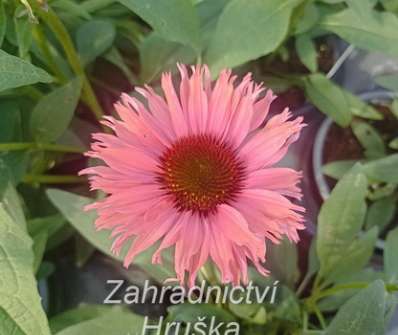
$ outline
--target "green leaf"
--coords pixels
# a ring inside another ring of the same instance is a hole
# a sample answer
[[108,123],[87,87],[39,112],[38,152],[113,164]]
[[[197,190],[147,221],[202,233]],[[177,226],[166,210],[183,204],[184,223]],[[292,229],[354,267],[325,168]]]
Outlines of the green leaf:
[[199,27],[199,18],[191,1],[181,0],[170,0],[166,1],[152,0],[148,0],[144,1],[140,0],[120,0],[118,1],[134,12],[153,27],[154,30],[161,35],[164,39],[176,42],[193,47],[197,51],[201,50],[201,45]]
[[56,334],[62,330],[76,324],[103,316],[113,311],[116,308],[102,305],[81,305],[76,308],[62,313],[50,319],[49,321],[51,332],[52,334]]
[[325,335],[362,335],[366,334],[379,335],[385,334],[384,320],[385,300],[385,291],[384,284],[381,280],[377,280],[366,288],[362,290],[344,304],[330,324],[325,333]]
[[66,222],[63,216],[59,214],[49,216],[36,218],[29,220],[27,224],[29,233],[32,236],[40,234],[46,232],[49,238],[50,238],[66,224]]
[[389,146],[391,149],[398,150],[398,137],[395,138],[389,142]]
[[397,259],[398,251],[398,228],[396,228],[389,232],[387,236],[384,253],[384,267],[387,278],[390,282],[396,282],[398,279],[398,257]]
[[384,197],[372,203],[369,208],[366,219],[365,227],[368,229],[375,226],[379,227],[380,231],[387,227],[393,218],[396,210],[396,199],[393,197]]
[[354,121],[351,125],[354,134],[362,146],[365,150],[365,156],[370,159],[373,159],[382,157],[386,154],[384,142],[381,136],[376,129],[369,124],[365,122],[358,121]]
[[355,115],[363,118],[379,120],[382,119],[382,115],[371,106],[367,104],[354,95],[335,84],[324,75],[320,73],[315,73],[303,78],[303,82],[306,93],[311,102],[321,111],[326,114],[342,127],[346,127],[350,124],[353,115]]
[[5,210],[2,204],[0,204],[0,256],[1,270],[0,293],[0,320],[3,319],[0,323],[0,334],[12,334],[15,330],[17,334],[26,335],[50,335],[50,332],[45,314],[41,306],[41,301],[37,289],[37,284],[33,274],[33,266],[32,241],[21,226],[12,220]]
[[[175,71],[177,62],[189,64],[194,62],[196,55],[194,51],[191,47],[167,40],[157,33],[153,32],[146,37],[139,46],[140,52],[140,58],[145,61],[142,62],[140,76],[142,82],[150,82],[157,78],[162,71]],[[200,28],[202,36],[203,45],[208,45],[208,41],[213,35],[216,28],[217,20],[219,16],[226,4],[228,0],[213,0],[209,1],[202,1],[197,5],[197,9],[200,20]]]
[[386,10],[393,12],[398,12],[398,0],[381,0],[381,2]]
[[2,0],[0,3],[0,47],[2,46],[4,38],[6,33],[7,27],[7,17],[4,6],[4,2]]
[[398,183],[398,154],[393,154],[386,157],[375,160],[368,163],[364,164],[363,169],[364,172],[370,179],[382,182],[391,183]]
[[223,67],[233,67],[267,54],[277,49],[287,36],[288,32],[290,19],[294,8],[302,2],[301,0],[232,0],[227,4],[218,21],[217,28],[212,39],[211,39],[209,48],[205,56],[205,61],[216,75]]
[[34,25],[28,15],[22,13],[27,10],[23,6],[19,6],[16,10],[14,16],[14,22],[16,37],[17,40],[19,57],[26,59],[31,47],[33,40],[32,30]]
[[398,92],[398,75],[394,74],[389,74],[391,75],[384,75],[376,77],[375,80],[377,84],[394,92]]
[[296,43],[296,49],[299,57],[302,63],[312,72],[316,72],[318,65],[317,58],[318,54],[314,43],[311,38],[308,34],[302,34],[297,36],[295,41]]
[[294,33],[297,34],[302,34],[308,32],[316,25],[320,18],[320,12],[317,6],[312,2],[307,2],[304,8],[304,11],[302,15],[294,26]]
[[144,318],[141,316],[133,314],[133,313],[121,310],[115,310],[103,316],[76,324],[64,329],[55,335],[80,335],[84,334],[107,335],[141,334],[144,326]]
[[349,247],[360,230],[364,221],[366,210],[366,204],[365,200],[367,192],[367,181],[365,175],[359,171],[360,167],[356,165],[337,183],[330,196],[324,203],[320,211],[318,218],[317,252],[320,260],[320,273],[324,276],[332,272],[346,254],[341,252]]
[[83,64],[87,64],[91,62],[101,55],[111,47],[114,41],[116,35],[116,31],[114,25],[110,21],[102,20],[90,20],[81,25],[78,29],[76,33],[76,40],[77,48],[79,52]]
[[0,329],[4,334],[21,335],[26,335],[26,333],[19,327],[17,323],[14,322],[3,308],[0,307]]
[[259,304],[236,304],[230,303],[229,305],[229,309],[234,315],[251,323],[257,324],[261,324],[262,325],[266,323],[267,317],[265,307]]
[[[94,223],[96,218],[96,213],[92,211],[84,213],[83,208],[87,205],[93,202],[93,199],[76,195],[76,194],[54,189],[47,190],[47,195],[54,205],[83,237],[99,250],[111,257],[117,260],[123,260],[126,250],[123,250],[119,256],[112,255],[111,250],[112,241],[110,237],[110,233],[105,231],[96,231]],[[170,278],[175,278],[175,274],[172,265],[172,259],[170,254],[165,253],[163,259],[163,265],[152,265],[151,260],[154,248],[150,248],[137,256],[134,263],[142,268],[160,282]]]
[[357,161],[355,160],[341,160],[325,164],[322,168],[322,172],[329,177],[333,178],[337,180],[341,179],[344,175],[346,173],[354,166]]
[[52,82],[52,77],[48,73],[43,70],[20,58],[11,55],[7,53],[0,49],[0,91],[3,91],[9,89],[32,84],[39,82],[47,83]]
[[30,121],[30,125],[31,131],[35,139],[40,142],[51,142],[57,140],[67,129],[72,118],[79,99],[82,86],[82,81],[80,78],[76,78],[63,86],[54,90],[42,98],[33,109]]
[[328,79],[325,75],[318,73],[310,75],[304,80],[305,90],[309,98],[314,105],[330,117],[341,126],[345,127],[349,125],[352,119],[352,115],[347,97],[349,93],[344,91]]
[[175,70],[177,61],[178,62],[189,64],[195,59],[195,53],[193,49],[182,45],[178,43],[166,40],[155,32],[147,36],[140,45],[140,56],[143,61],[140,75],[142,82],[151,82],[162,72],[166,70]]
[[350,8],[334,14],[325,16],[320,23],[320,27],[337,34],[342,38],[357,47],[369,50],[378,51],[394,56],[398,55],[398,26],[398,19],[395,15],[391,13],[372,10],[366,15],[357,12]]
[[[168,310],[169,314],[168,318],[172,321],[190,323],[193,325],[197,322],[199,322],[198,318],[206,318],[203,322],[207,324],[209,329],[211,318],[214,317],[216,321],[216,324],[223,322],[225,325],[232,322],[236,322],[235,316],[226,310],[215,305],[207,304],[195,304],[183,303],[185,304],[174,305],[169,307]],[[220,329],[221,333],[224,333],[225,326]]]
[[358,238],[353,240],[351,244],[345,249],[344,255],[340,254],[340,258],[336,264],[336,265],[327,276],[328,282],[335,282],[348,276],[356,273],[363,269],[369,262],[373,254],[378,235],[378,227],[373,227],[372,229],[366,232]]
[[37,273],[40,267],[44,254],[46,248],[46,244],[48,239],[48,236],[46,232],[43,232],[39,234],[34,236],[33,237],[33,244],[34,260],[33,269],[35,274]]
[[21,198],[13,185],[8,181],[5,191],[0,200],[3,207],[11,217],[13,221],[20,225],[23,230],[26,230],[26,222],[22,205]]
[[267,265],[273,276],[288,286],[293,287],[300,275],[298,267],[298,257],[296,245],[292,243],[287,239],[285,239],[279,244],[269,244],[267,251],[268,254]]

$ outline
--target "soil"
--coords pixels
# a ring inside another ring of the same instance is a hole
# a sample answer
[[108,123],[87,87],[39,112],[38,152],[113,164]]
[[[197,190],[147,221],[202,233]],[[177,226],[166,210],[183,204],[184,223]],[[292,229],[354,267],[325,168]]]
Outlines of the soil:
[[[342,128],[335,124],[332,124],[325,141],[323,156],[323,164],[339,160],[358,160],[364,158],[362,147],[350,128]],[[398,136],[398,120],[392,113],[388,105],[379,104],[372,106],[384,115],[384,119],[380,120],[373,120],[369,122],[381,135],[385,143],[387,143]],[[395,227],[398,221],[398,211],[395,217],[392,221],[389,226],[386,227],[380,237],[384,239],[388,231]],[[336,180],[326,177],[326,179],[331,190],[335,186]],[[386,148],[388,153],[392,153],[393,151]]]
[[[338,160],[355,160],[363,158],[363,149],[350,128],[342,128],[335,124],[333,124],[328,133],[325,143],[323,155],[323,160],[324,164]],[[392,113],[390,109],[387,105],[380,104],[372,106],[384,115],[384,120],[373,120],[369,121],[369,124],[376,128],[381,135],[386,144],[387,143],[398,135],[398,120]]]
[[[268,75],[280,77],[295,75],[303,75],[311,73],[300,60],[295,49],[294,41],[290,41],[286,44],[290,54],[288,61],[285,61],[279,56],[272,58],[268,56],[262,58],[257,61],[258,69],[261,75],[266,76]],[[285,91],[278,93],[278,97],[272,105],[271,109],[278,111],[283,110],[286,106],[293,110],[297,109],[303,106],[306,101],[305,94],[301,88],[294,86]],[[326,73],[331,69],[335,61],[333,48],[322,39],[319,39],[315,41],[318,52],[318,63],[319,71]]]

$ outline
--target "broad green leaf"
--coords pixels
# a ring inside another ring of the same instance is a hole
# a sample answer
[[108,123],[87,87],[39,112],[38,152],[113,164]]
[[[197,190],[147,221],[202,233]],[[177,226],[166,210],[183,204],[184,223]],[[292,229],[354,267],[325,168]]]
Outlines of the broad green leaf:
[[391,149],[398,150],[398,137],[395,138],[389,142],[389,146]]
[[378,235],[378,227],[374,227],[362,235],[358,238],[353,240],[351,244],[343,250],[346,250],[343,254],[340,252],[339,259],[334,268],[330,272],[327,276],[327,282],[335,282],[348,276],[356,273],[363,269],[369,262],[373,254]]
[[365,175],[359,171],[360,167],[356,165],[337,183],[330,196],[324,203],[320,211],[318,218],[317,251],[320,262],[320,273],[325,276],[334,270],[342,258],[346,257],[346,254],[341,252],[349,247],[360,230],[364,221],[366,210],[366,204],[365,200],[367,192],[367,181]]
[[397,259],[398,251],[398,227],[388,233],[385,246],[384,255],[384,268],[387,278],[391,282],[396,282],[398,279],[398,257]]
[[113,311],[116,308],[102,305],[81,305],[76,308],[62,313],[55,316],[49,320],[50,327],[52,334],[56,334],[62,330],[76,324],[103,316]]
[[64,329],[55,335],[80,335],[84,334],[107,335],[118,335],[137,334],[141,334],[144,326],[144,319],[142,316],[136,315],[130,312],[121,310],[115,310],[103,316],[76,324]]
[[337,180],[341,179],[344,175],[346,173],[354,166],[357,161],[353,160],[341,160],[325,164],[322,168],[322,172],[329,177],[333,178]]
[[293,28],[295,34],[302,34],[308,32],[316,25],[320,18],[320,12],[317,6],[312,2],[307,2],[305,6],[304,11],[302,15],[294,26]]
[[258,324],[265,324],[267,319],[266,311],[264,307],[265,306],[263,306],[259,304],[236,304],[230,303],[229,305],[229,309],[234,315],[251,323]]
[[2,0],[0,3],[0,49],[1,47],[6,33],[7,27],[7,16],[4,7],[4,3]]
[[[175,71],[177,62],[189,64],[194,62],[196,55],[194,51],[191,47],[167,40],[157,33],[153,32],[144,39],[140,45],[140,57],[143,61],[141,67],[140,77],[142,82],[150,82],[157,78],[162,71]],[[203,45],[207,45],[213,35],[216,28],[217,20],[220,14],[228,1],[226,0],[212,0],[210,1],[203,1],[197,5],[197,9],[200,20],[200,28],[202,36]]]
[[376,129],[369,124],[365,122],[359,121],[354,121],[351,125],[354,134],[362,146],[365,150],[365,155],[367,158],[372,159],[383,157],[385,154],[385,147],[384,142],[381,136]]
[[0,102],[1,119],[0,126],[0,142],[13,142],[16,138],[17,128],[20,128],[21,124],[21,115],[19,106],[15,100],[5,100]]
[[397,13],[398,11],[398,0],[381,0],[381,2],[386,10]]
[[47,233],[49,238],[55,234],[66,224],[66,222],[63,216],[59,214],[43,217],[39,217],[29,220],[27,224],[28,230],[30,235],[33,236],[43,233],[43,232]]
[[[110,237],[110,232],[104,231],[96,231],[94,223],[96,218],[96,213],[92,211],[84,213],[83,208],[94,201],[90,198],[79,196],[75,194],[55,189],[47,190],[47,195],[51,201],[59,210],[64,216],[83,237],[99,250],[111,257],[117,260],[123,260],[126,250],[123,250],[119,256],[115,256],[111,251],[112,241]],[[161,282],[170,278],[175,278],[175,274],[173,270],[171,256],[167,253],[167,257],[163,257],[163,265],[151,265],[151,257],[154,250],[151,248],[136,256],[134,264],[141,267],[152,276]]]
[[181,0],[170,0],[166,1],[152,0],[148,0],[144,1],[140,0],[118,0],[121,3],[131,10],[152,26],[154,30],[158,33],[165,39],[193,47],[195,50],[200,51],[201,45],[199,27],[199,18],[191,1]]
[[33,109],[30,121],[30,125],[31,131],[35,139],[40,142],[49,142],[54,141],[60,137],[67,129],[72,118],[79,99],[82,85],[82,82],[80,78],[76,78],[63,86],[54,90],[42,98]]
[[33,245],[34,259],[33,270],[35,274],[37,273],[40,267],[44,254],[46,248],[46,244],[48,239],[48,236],[46,232],[42,232],[37,235],[33,236]]
[[32,32],[34,23],[31,20],[28,15],[22,13],[27,10],[23,6],[19,6],[15,12],[14,19],[14,23],[18,47],[18,51],[19,57],[26,59],[30,49],[33,41],[33,37]]
[[300,275],[298,267],[298,257],[296,245],[292,243],[289,240],[285,239],[279,244],[270,244],[267,249],[268,257],[267,261],[267,265],[273,276],[275,278],[279,280],[288,286],[293,287]]
[[26,230],[26,222],[22,204],[22,199],[19,195],[14,186],[9,182],[8,182],[4,192],[0,200],[3,207],[11,217],[13,221],[20,225],[23,230]]
[[7,174],[9,180],[15,185],[20,181],[21,181],[24,175],[27,170],[29,161],[29,153],[25,151],[14,151],[10,152],[0,152],[0,171],[3,176]]
[[345,92],[339,87],[333,83],[322,74],[318,73],[309,75],[304,81],[305,89],[306,93],[313,104],[323,112],[333,119],[337,123],[341,126],[345,127],[350,124],[352,117],[352,113],[346,97],[348,93]]
[[371,161],[371,162],[364,164],[363,169],[364,173],[372,180],[389,183],[398,183],[398,154],[393,154],[386,157]]
[[296,43],[296,47],[297,53],[302,63],[312,72],[316,72],[318,67],[317,58],[318,54],[314,43],[311,38],[308,34],[302,34],[297,36],[295,41]]
[[92,20],[92,18],[89,12],[79,3],[69,0],[56,0],[51,2],[51,7],[54,8],[57,13],[61,11],[62,11],[75,16],[80,17],[86,20]]
[[368,105],[357,97],[335,84],[323,74],[319,73],[315,73],[303,78],[303,82],[306,93],[311,102],[321,111],[329,116],[338,124],[344,128],[350,124],[353,115],[359,116],[365,118],[374,119],[378,120],[382,118],[381,114],[377,112],[374,108]]
[[398,56],[398,27],[398,17],[391,13],[373,10],[367,15],[363,15],[349,8],[335,14],[325,16],[320,22],[320,27],[337,34],[342,38],[355,46],[369,50],[378,51],[394,56]]
[[48,83],[52,81],[52,77],[48,73],[43,70],[20,58],[11,55],[7,53],[0,49],[0,92],[8,89],[15,88],[22,86],[34,84],[38,82]]
[[232,0],[227,4],[218,21],[217,28],[212,39],[211,39],[209,48],[205,56],[205,61],[216,75],[222,68],[229,67],[233,67],[267,54],[277,49],[288,35],[289,23],[293,9],[303,1],[299,0]]
[[[212,316],[214,317],[217,323],[223,322],[225,325],[232,322],[236,321],[235,317],[229,312],[227,310],[212,304],[195,304],[183,303],[185,304],[173,305],[168,308],[169,315],[168,318],[172,321],[190,323],[193,325],[197,322],[199,322],[198,317],[206,319],[203,322],[207,324],[209,328]],[[226,327],[222,327],[223,329],[219,329],[221,333],[225,333],[222,330]]]
[[385,301],[385,291],[384,284],[381,280],[377,280],[366,288],[362,290],[344,304],[330,324],[325,333],[325,335],[362,335],[366,334],[379,335],[384,335],[385,333],[384,319]]
[[140,56],[142,60],[142,67],[140,75],[142,82],[151,82],[162,72],[166,70],[176,69],[176,63],[178,62],[190,64],[195,58],[195,53],[193,49],[171,41],[167,41],[154,31],[144,39],[140,46]]
[[365,226],[367,230],[368,229],[375,226],[379,227],[380,231],[387,227],[393,218],[396,210],[396,204],[397,200],[393,197],[384,197],[372,203],[369,207],[367,214]]
[[8,314],[4,309],[0,307],[0,329],[2,332],[2,334],[23,335],[27,335],[18,325],[14,320],[12,320]]
[[76,42],[79,53],[83,63],[87,64],[91,62],[101,55],[111,47],[114,41],[116,35],[116,31],[114,25],[110,21],[102,20],[91,20],[86,22],[77,29],[76,36]]
[[278,295],[278,302],[276,308],[274,312],[276,318],[281,320],[288,321],[298,324],[300,322],[301,314],[299,302],[297,297],[293,291],[285,286],[281,286],[281,291]]
[[0,334],[12,334],[11,330],[22,335],[50,335],[48,324],[44,311],[42,310],[40,298],[37,289],[37,284],[33,274],[33,264],[32,241],[22,227],[12,220],[5,210],[2,204],[0,204],[0,259],[1,269],[0,292],[0,320],[5,318],[6,322],[0,322]]

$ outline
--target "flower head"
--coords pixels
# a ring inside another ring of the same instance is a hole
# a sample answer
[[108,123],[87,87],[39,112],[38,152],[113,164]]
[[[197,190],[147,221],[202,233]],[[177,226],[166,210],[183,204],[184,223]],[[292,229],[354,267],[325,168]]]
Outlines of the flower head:
[[263,275],[268,274],[264,267],[267,239],[277,244],[284,235],[294,242],[298,241],[298,230],[303,228],[302,208],[288,198],[302,198],[297,184],[301,174],[291,169],[271,167],[286,154],[290,144],[296,140],[303,126],[301,117],[290,121],[291,115],[287,109],[275,116],[267,118],[270,105],[274,98],[273,93],[252,82],[250,73],[238,83],[230,70],[224,70],[216,82],[212,84],[207,66],[187,67],[179,65],[181,77],[177,91],[168,72],[163,74],[161,82],[164,96],[159,95],[150,87],[136,89],[143,99],[136,99],[124,94],[115,107],[121,120],[108,116],[103,123],[114,131],[114,135],[101,133],[92,135],[95,141],[88,155],[103,160],[105,165],[85,169],[82,173],[90,175],[91,188],[101,190],[109,194],[106,198],[88,207],[98,211],[97,229],[110,229],[114,238],[113,252],[118,253],[126,243],[133,241],[124,260],[124,265],[129,266],[138,254],[156,243],[160,243],[152,259],[153,263],[161,263],[161,251],[175,246],[174,259],[176,276],[180,282],[185,282],[187,276],[192,286],[199,270],[210,257],[217,266],[223,282],[247,282],[247,265],[250,261]]

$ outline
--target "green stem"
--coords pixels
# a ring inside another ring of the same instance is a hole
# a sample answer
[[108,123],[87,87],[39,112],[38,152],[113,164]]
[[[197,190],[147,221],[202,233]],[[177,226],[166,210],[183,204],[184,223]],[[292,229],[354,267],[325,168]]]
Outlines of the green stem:
[[81,153],[85,152],[85,149],[73,146],[47,143],[24,142],[18,143],[20,142],[13,142],[9,143],[0,143],[0,151],[9,151],[32,150],[38,150],[58,152],[67,153]]
[[114,0],[87,0],[80,4],[80,6],[81,8],[90,13],[92,13],[99,10],[107,7],[115,2]]
[[[343,284],[337,285],[329,289],[320,292],[314,296],[309,298],[314,302],[318,300],[329,296],[334,295],[343,291],[351,289],[361,289],[365,288],[370,284],[367,282],[353,282],[355,283]],[[398,284],[386,284],[386,287],[387,291],[392,292],[398,291]]]
[[50,184],[67,184],[82,183],[86,181],[86,178],[73,175],[34,175],[28,174],[23,177],[23,182],[31,184],[43,184],[41,183]]
[[324,329],[325,329],[327,325],[326,326],[326,322],[323,316],[323,315],[317,306],[313,306],[313,308],[314,312],[318,319],[323,330]]
[[48,40],[46,38],[40,25],[35,25],[33,32],[33,35],[38,45],[46,59],[48,65],[52,72],[58,79],[60,83],[64,83],[68,80],[64,74],[59,68],[52,54],[48,44]]
[[91,85],[86,75],[83,67],[80,61],[79,56],[75,48],[72,40],[66,28],[54,11],[50,8],[46,11],[41,8],[37,1],[31,1],[31,4],[37,14],[49,27],[62,45],[69,63],[75,74],[83,79],[83,89],[82,100],[91,108],[97,119],[101,119],[104,114],[102,108],[99,104]]

